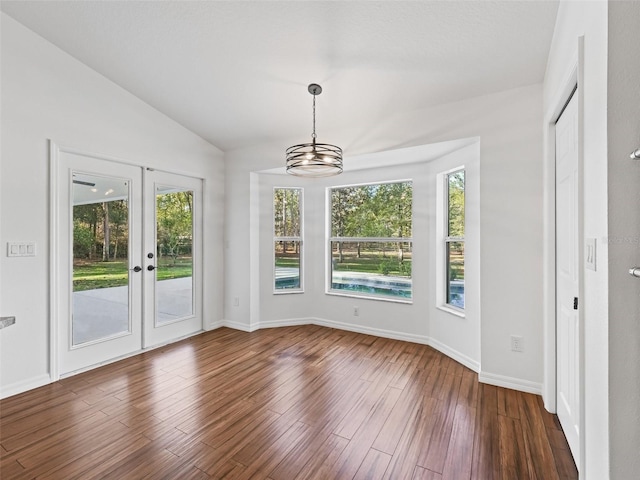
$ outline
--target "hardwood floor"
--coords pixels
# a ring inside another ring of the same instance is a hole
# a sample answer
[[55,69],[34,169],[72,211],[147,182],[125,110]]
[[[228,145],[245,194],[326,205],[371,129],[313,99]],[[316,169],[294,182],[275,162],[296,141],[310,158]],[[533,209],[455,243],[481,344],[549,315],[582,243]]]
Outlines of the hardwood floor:
[[297,479],[483,479],[574,479],[578,476],[557,418],[544,410],[540,397],[479,383],[476,374],[430,347],[315,326],[260,330],[251,334],[223,328],[0,401],[0,477],[4,480],[23,478],[77,479],[168,479],[215,478],[288,480]]

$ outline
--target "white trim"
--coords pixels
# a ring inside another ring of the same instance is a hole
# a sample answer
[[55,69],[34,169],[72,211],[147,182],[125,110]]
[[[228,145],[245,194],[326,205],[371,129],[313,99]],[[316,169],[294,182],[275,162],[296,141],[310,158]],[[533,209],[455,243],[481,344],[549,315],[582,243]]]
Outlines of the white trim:
[[3,387],[0,393],[0,399],[4,399],[27,391],[35,389],[54,382],[54,381],[49,374],[45,374],[29,379],[16,382]]
[[226,325],[224,320],[220,320],[209,323],[208,325],[205,325],[204,331],[212,331],[226,326]]
[[478,376],[478,380],[482,383],[524,392],[541,395],[542,391],[542,384],[538,382],[533,382],[525,380],[507,376],[483,372],[479,372]]
[[[354,183],[339,185],[335,185],[327,187],[327,191],[335,189],[341,189],[355,187],[360,187],[374,185],[392,184],[399,183],[413,182],[413,178],[406,178],[404,179],[400,179],[380,181],[375,181],[360,183]],[[390,152],[382,152],[387,154]]]
[[259,329],[256,324],[250,325],[243,323],[231,320],[224,319],[220,322],[215,323],[219,326],[215,328],[226,327],[238,330],[249,333]]
[[100,160],[105,160],[126,165],[144,168],[149,170],[173,174],[198,179],[202,179],[202,173],[187,172],[183,170],[148,167],[148,164],[152,162],[146,160],[140,161],[134,161],[104,154],[87,151],[80,148],[70,147],[58,145],[49,140],[54,146],[55,144],[59,152],[73,154],[93,158]]
[[456,316],[462,318],[466,318],[466,314],[464,310],[460,309],[449,304],[445,304],[436,307],[437,309]]
[[261,329],[274,328],[295,326],[308,325],[315,325],[315,318],[292,318],[294,319],[273,320],[260,322],[257,329]]
[[60,148],[56,143],[49,139],[49,205],[50,209],[49,216],[49,332],[49,376],[51,381],[57,381],[59,378],[58,325],[58,305],[59,291],[57,277],[59,269],[57,249],[58,249],[59,224],[58,183],[57,178],[59,167]]
[[467,367],[477,373],[480,371],[480,363],[463,354],[432,338],[431,337],[429,345],[435,349]]
[[578,95],[578,211],[578,249],[579,267],[578,296],[582,308],[578,308],[579,330],[579,390],[578,394],[580,403],[579,422],[579,449],[580,461],[577,467],[579,472],[585,472],[586,466],[586,448],[585,427],[586,423],[585,406],[585,372],[586,368],[585,355],[586,346],[585,337],[585,261],[585,244],[584,217],[585,213],[584,150],[584,114],[585,110],[584,103],[584,36],[579,36],[578,41],[578,69],[575,94]]

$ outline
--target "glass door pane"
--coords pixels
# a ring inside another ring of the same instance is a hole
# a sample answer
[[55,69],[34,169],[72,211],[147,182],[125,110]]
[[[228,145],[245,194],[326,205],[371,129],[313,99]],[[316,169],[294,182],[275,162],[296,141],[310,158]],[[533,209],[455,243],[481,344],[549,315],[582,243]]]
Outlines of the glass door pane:
[[130,183],[127,179],[74,172],[72,176],[72,210],[73,251],[72,266],[73,290],[71,337],[73,347],[131,334],[131,321],[129,313],[129,209]]
[[194,194],[192,190],[176,187],[161,185],[156,185],[156,326],[180,320],[193,315],[194,311],[193,250],[194,226],[193,208]]

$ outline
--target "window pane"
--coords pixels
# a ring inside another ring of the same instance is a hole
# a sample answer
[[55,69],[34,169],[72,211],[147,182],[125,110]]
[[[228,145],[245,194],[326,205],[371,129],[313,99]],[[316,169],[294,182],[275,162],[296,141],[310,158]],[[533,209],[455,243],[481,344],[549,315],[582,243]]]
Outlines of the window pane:
[[464,242],[447,242],[447,304],[463,309],[465,306],[464,281]]
[[394,183],[370,185],[353,187],[335,188],[331,190],[332,214],[331,237],[384,237],[399,238],[412,236],[412,182]]
[[104,177],[78,173],[73,173],[73,292],[72,345],[79,345],[124,334],[130,331],[129,302],[129,184],[127,180],[113,177]]
[[378,242],[331,242],[332,258],[332,272],[331,289],[352,293],[407,299],[412,298],[412,258],[411,243],[405,242],[382,243]]
[[300,241],[275,241],[275,290],[297,289],[301,289],[300,262]]
[[156,186],[156,242],[157,248],[156,289],[157,295],[156,324],[162,324],[193,315],[193,191],[167,186]]
[[464,237],[464,233],[465,197],[464,193],[465,185],[465,172],[462,170],[448,175],[448,236],[460,237]]
[[279,237],[300,237],[300,189],[283,189],[274,189],[274,236]]

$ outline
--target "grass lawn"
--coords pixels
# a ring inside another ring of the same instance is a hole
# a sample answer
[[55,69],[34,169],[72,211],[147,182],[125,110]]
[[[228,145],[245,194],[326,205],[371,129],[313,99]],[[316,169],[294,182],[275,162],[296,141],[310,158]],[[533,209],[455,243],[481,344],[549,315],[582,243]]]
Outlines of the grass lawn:
[[275,263],[276,267],[299,268],[300,264],[299,258],[296,256],[288,257],[276,256],[276,260]]
[[[73,292],[104,288],[114,287],[127,285],[128,281],[128,262],[122,260],[105,262],[99,261],[91,262],[82,260],[74,262],[73,275]],[[192,275],[192,261],[191,257],[181,257],[176,260],[175,265],[172,258],[163,258],[159,260],[156,275],[157,280],[164,280],[178,278],[187,277]]]
[[[383,269],[382,265],[384,265],[384,274],[394,276],[407,276],[407,270],[403,271],[401,266],[395,254],[389,254],[385,257],[374,253],[362,252],[360,259],[355,255],[343,255],[343,262],[339,263],[337,253],[333,255],[335,271],[349,271],[379,274],[383,273]],[[410,255],[405,254],[404,265],[410,272],[412,260]]]

